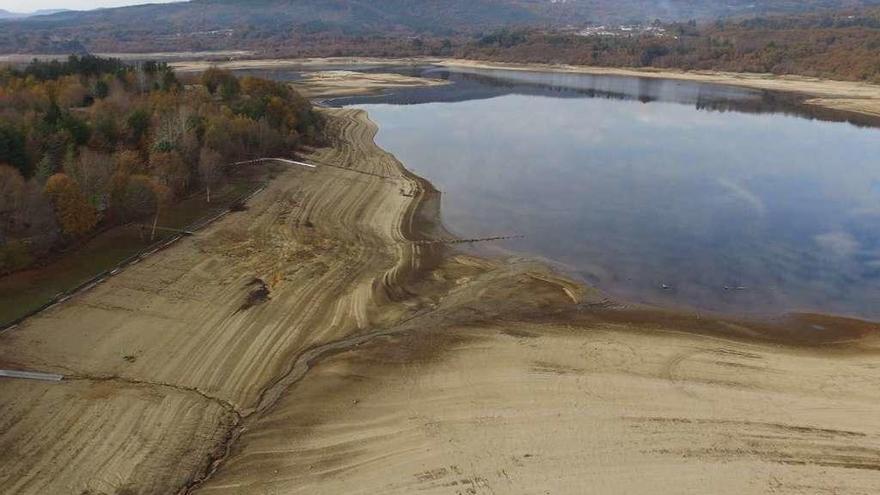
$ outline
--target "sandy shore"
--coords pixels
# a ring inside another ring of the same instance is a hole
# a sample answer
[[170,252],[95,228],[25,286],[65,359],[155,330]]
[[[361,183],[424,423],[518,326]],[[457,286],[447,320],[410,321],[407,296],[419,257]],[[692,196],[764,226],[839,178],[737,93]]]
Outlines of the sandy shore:
[[880,85],[858,82],[832,80],[800,76],[778,76],[770,74],[740,73],[712,71],[688,71],[657,69],[635,69],[582,66],[559,64],[516,64],[459,59],[437,58],[387,58],[341,57],[335,58],[279,59],[242,59],[223,62],[200,61],[178,61],[171,64],[178,71],[201,71],[213,65],[232,70],[251,69],[300,69],[306,71],[316,71],[327,70],[335,66],[367,65],[376,67],[432,64],[451,67],[539,71],[644,77],[682,80],[739,86],[748,88],[797,93],[811,97],[805,102],[819,107],[857,113],[875,117],[880,116]]
[[[211,493],[462,493],[874,493],[880,485],[880,342],[874,324],[805,314],[772,322],[740,321],[629,307],[557,276],[539,263],[522,260],[485,260],[457,253],[442,245],[411,242],[438,231],[438,194],[373,143],[376,127],[358,110],[325,110],[335,142],[307,158],[326,167],[286,169],[243,211],[0,336],[0,367],[66,374],[60,385],[0,380],[0,482],[7,493],[138,494]],[[245,305],[257,277],[270,287],[270,300],[249,308]]]
[[[218,494],[401,493],[471,494],[692,493],[868,493],[880,485],[880,417],[876,405],[880,395],[879,340],[868,323],[807,315],[776,324],[702,319],[693,315],[628,308],[603,299],[602,295],[554,276],[538,263],[482,260],[450,252],[426,270],[409,289],[425,310],[356,344],[311,361],[311,369],[243,432],[220,467],[195,493]],[[384,154],[371,143],[359,143],[367,153]]]
[[[46,311],[0,337],[0,368],[44,371],[65,374],[65,382],[49,385],[0,380],[0,393],[4,397],[0,433],[0,481],[9,493],[175,493],[206,470],[212,453],[222,448],[234,425],[273,402],[273,386],[281,387],[297,356],[310,347],[349,336],[413,311],[400,300],[400,283],[413,268],[415,246],[404,240],[421,186],[389,158],[365,157],[362,149],[340,146],[317,151],[310,159],[347,165],[349,170],[324,166],[314,171],[300,167],[288,168],[240,214],[232,215],[203,232],[127,270],[89,292]],[[371,141],[373,129],[359,112],[341,111],[336,132],[354,142]],[[258,277],[271,287],[270,300],[249,309],[242,309]]]
[[500,323],[429,328],[400,337],[385,339],[323,361],[241,439],[227,463],[198,494],[278,493],[414,494],[740,494],[873,493],[880,487],[880,420],[876,411],[880,393],[876,354],[791,349],[669,332],[662,327],[637,331],[622,325],[597,324],[586,327],[507,321]]
[[300,93],[309,98],[339,97],[376,94],[389,90],[423,87],[444,86],[449,82],[439,80],[407,76],[390,73],[368,73],[340,70],[310,72],[305,74],[302,80],[291,83]]

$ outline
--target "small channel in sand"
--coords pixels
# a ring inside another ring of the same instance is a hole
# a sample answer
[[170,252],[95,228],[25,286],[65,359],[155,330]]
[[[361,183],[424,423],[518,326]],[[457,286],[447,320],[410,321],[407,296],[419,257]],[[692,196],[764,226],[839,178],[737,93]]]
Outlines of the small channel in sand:
[[848,116],[804,107],[791,95],[684,81],[576,74],[473,69],[418,68],[401,70],[403,74],[448,79],[452,85],[400,90],[385,95],[337,100],[336,104],[362,107],[379,126],[378,144],[441,190],[444,225],[462,238],[517,234],[525,237],[495,243],[496,249],[547,258],[588,283],[620,298],[660,305],[739,314],[773,314],[789,311],[815,311],[880,320],[880,131]]

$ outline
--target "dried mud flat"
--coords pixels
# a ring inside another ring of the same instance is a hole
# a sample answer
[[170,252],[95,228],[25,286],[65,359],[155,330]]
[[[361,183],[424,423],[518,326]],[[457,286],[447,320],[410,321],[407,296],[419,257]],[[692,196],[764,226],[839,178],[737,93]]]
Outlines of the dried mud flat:
[[68,377],[58,385],[0,380],[0,483],[5,494],[108,494],[485,493],[876,493],[880,488],[880,343],[872,323],[806,314],[770,322],[721,320],[617,304],[528,260],[486,260],[458,253],[442,244],[416,241],[445,236],[437,223],[438,194],[373,143],[376,128],[360,110],[324,110],[337,141],[306,158],[325,167],[285,169],[246,209],[0,336],[1,368],[58,372]]

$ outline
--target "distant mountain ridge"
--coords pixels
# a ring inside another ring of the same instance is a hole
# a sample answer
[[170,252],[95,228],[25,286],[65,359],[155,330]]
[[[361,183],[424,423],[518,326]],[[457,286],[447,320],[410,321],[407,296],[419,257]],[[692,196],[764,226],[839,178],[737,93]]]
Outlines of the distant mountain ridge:
[[19,19],[28,18],[36,16],[42,16],[55,14],[63,12],[68,12],[71,10],[65,9],[42,9],[35,11],[31,13],[25,13],[11,12],[7,10],[0,9],[0,20],[5,19]]
[[560,27],[599,23],[625,23],[658,19],[668,21],[782,13],[795,13],[880,5],[880,0],[459,0],[258,0],[246,2],[235,0],[193,0],[189,2],[145,5],[89,11],[72,11],[0,21],[0,53],[27,52],[63,52],[72,50],[135,51],[179,49],[200,50],[239,48],[316,34],[343,36],[453,36],[514,26]]

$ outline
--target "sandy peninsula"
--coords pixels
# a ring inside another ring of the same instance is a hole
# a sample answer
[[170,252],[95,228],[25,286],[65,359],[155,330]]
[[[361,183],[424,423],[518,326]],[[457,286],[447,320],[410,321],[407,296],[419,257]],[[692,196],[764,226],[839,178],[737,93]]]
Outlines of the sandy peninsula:
[[[246,494],[387,493],[484,494],[587,493],[728,494],[876,493],[880,485],[880,337],[874,323],[819,315],[790,315],[771,321],[736,320],[632,306],[565,279],[538,262],[522,259],[483,259],[458,251],[439,223],[439,193],[373,142],[377,129],[362,110],[323,109],[334,141],[303,158],[319,168],[287,167],[243,210],[0,336],[1,367],[65,374],[60,384],[0,380],[0,482],[8,494]],[[269,287],[269,299],[248,305],[255,282]]]

